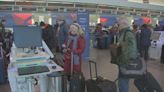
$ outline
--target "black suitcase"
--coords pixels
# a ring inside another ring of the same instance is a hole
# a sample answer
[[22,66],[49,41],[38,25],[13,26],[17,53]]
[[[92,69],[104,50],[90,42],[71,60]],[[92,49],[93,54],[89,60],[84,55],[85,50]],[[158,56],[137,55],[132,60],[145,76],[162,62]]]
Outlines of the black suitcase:
[[73,70],[73,53],[71,53],[71,62],[72,60],[71,65],[71,70],[70,83],[70,92],[85,92],[85,79],[82,72],[80,73],[74,73]]
[[1,45],[0,47],[0,84],[4,84],[6,82],[6,78],[4,77],[6,77],[5,72],[5,68],[4,64],[5,66],[3,56],[3,50]]
[[[115,82],[109,81],[111,80],[106,80],[101,77],[97,77],[97,67],[96,62],[92,61],[89,61],[90,69],[90,73],[91,79],[87,80],[86,82],[87,92],[117,92],[117,90]],[[94,80],[93,78],[92,80],[91,67],[91,63],[95,64],[96,79]]]
[[71,76],[70,83],[70,92],[85,92],[85,80],[82,73],[75,73]]
[[147,72],[146,75],[145,74],[142,78],[136,79],[135,78],[134,83],[137,88],[139,91],[140,92],[163,92],[158,82],[157,81],[150,72]]

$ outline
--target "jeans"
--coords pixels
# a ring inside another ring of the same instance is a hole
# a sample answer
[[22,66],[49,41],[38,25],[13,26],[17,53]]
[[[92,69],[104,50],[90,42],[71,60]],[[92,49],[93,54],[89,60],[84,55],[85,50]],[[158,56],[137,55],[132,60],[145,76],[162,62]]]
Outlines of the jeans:
[[129,92],[129,78],[121,78],[121,76],[118,80],[118,82],[119,92]]
[[100,38],[95,39],[97,40],[97,47],[98,49],[102,49],[103,48],[102,39]]

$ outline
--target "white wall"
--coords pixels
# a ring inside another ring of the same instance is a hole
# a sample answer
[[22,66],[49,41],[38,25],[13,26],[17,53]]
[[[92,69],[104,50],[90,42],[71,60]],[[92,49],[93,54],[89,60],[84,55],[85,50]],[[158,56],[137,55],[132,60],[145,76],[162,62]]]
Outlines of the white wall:
[[164,7],[164,0],[149,0],[150,2],[150,4],[163,5]]

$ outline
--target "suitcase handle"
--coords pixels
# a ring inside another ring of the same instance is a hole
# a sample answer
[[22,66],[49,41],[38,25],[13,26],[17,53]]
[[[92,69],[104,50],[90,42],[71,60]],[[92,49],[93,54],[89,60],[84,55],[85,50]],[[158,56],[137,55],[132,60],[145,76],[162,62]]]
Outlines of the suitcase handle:
[[73,62],[74,63],[73,57],[73,53],[71,51],[71,77],[73,74],[73,67],[74,69],[73,65],[74,66]]
[[3,49],[1,45],[0,48],[0,59],[3,59]]
[[97,71],[97,65],[95,61],[89,60],[89,64],[90,72],[90,78],[92,79],[93,78],[92,73],[91,64],[94,64],[95,68],[96,80],[98,76]]

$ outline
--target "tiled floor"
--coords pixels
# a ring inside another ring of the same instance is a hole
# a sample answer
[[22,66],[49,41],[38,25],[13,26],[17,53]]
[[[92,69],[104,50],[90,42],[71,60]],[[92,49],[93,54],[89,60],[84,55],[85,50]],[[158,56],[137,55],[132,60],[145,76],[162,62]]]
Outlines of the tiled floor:
[[[109,50],[103,50],[91,49],[90,58],[95,61],[97,62],[98,68],[98,75],[99,75],[107,79],[114,81],[116,78],[117,80],[118,74],[118,68],[117,66],[110,63],[110,54]],[[164,90],[164,66],[162,63],[161,65],[159,61],[151,60],[148,63],[148,71],[150,71],[154,76],[160,84],[163,90]],[[84,62],[82,66],[84,75],[87,78],[85,79],[89,79],[90,78],[89,69],[89,64],[86,62]],[[0,92],[10,92],[10,89],[8,84],[4,85],[0,85]],[[131,80],[130,83],[130,92],[138,92],[133,83],[133,80]],[[94,76],[94,73],[93,74]]]
[[[110,80],[115,81],[113,80],[117,79],[118,75],[118,67],[115,65],[110,63],[110,51],[108,50],[103,50],[91,49],[91,54],[90,52],[91,59],[97,62],[98,68],[98,74]],[[157,80],[160,84],[163,90],[164,90],[164,64],[161,64],[159,61],[155,60],[149,60],[147,65],[148,67],[148,71],[152,73],[153,75]],[[85,78],[89,78],[90,74],[89,76],[89,64],[85,62],[84,64],[83,62],[83,67],[84,75],[87,77]],[[135,87],[133,83],[133,79],[131,80],[130,81],[130,89],[129,89],[130,91],[128,92],[138,92],[138,91]]]

